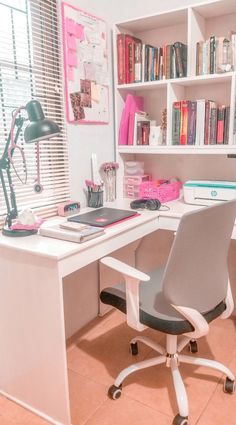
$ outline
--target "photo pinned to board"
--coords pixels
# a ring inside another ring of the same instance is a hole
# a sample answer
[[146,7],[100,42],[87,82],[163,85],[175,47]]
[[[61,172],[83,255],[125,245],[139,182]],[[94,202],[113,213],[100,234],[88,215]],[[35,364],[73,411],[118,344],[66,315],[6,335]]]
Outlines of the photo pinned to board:
[[90,14],[69,4],[62,2],[62,18],[63,38],[66,103],[66,113],[68,122],[75,123],[107,124],[109,121],[109,89],[108,56],[107,27],[105,21]]

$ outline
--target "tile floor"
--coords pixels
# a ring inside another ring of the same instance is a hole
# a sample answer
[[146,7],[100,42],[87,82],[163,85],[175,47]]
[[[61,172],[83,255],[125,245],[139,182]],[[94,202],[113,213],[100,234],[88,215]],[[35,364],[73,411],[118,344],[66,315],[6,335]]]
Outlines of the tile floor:
[[[113,401],[107,398],[107,390],[120,370],[130,364],[133,360],[138,361],[154,355],[151,349],[140,345],[140,351],[137,357],[131,358],[128,347],[129,340],[137,333],[126,325],[123,315],[119,311],[115,311],[102,318],[96,319],[80,333],[76,343],[68,348],[68,363],[70,394],[73,425],[170,425],[177,410],[169,369],[159,366],[141,371],[127,378],[123,387],[122,395],[119,400]],[[222,381],[221,374],[205,368],[183,365],[181,368],[189,399],[190,411],[189,421],[190,425],[236,425],[236,395],[225,394],[222,389]],[[202,357],[214,358],[228,366],[236,373],[236,317],[224,321],[219,319],[211,324],[211,330],[207,338],[202,338],[199,342],[199,350]],[[0,397],[0,425],[47,425],[47,422],[3,397]],[[151,330],[146,330],[145,334],[160,342],[164,335]]]

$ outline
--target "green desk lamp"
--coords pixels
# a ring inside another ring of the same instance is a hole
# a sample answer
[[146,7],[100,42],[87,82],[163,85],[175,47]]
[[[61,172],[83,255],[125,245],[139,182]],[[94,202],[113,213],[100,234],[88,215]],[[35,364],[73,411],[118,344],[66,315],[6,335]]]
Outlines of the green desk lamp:
[[[26,163],[23,150],[17,144],[20,132],[26,119],[21,116],[17,117],[20,111],[25,109],[27,112],[28,118],[30,122],[24,132],[24,138],[26,143],[37,143],[43,140],[49,139],[58,135],[60,132],[59,126],[52,121],[45,118],[40,102],[36,100],[31,100],[24,106],[19,107],[13,114],[11,127],[2,157],[0,159],[0,179],[2,186],[7,209],[7,214],[5,224],[2,230],[2,233],[7,236],[13,236],[15,237],[32,235],[32,234],[37,233],[37,229],[28,230],[28,229],[13,230],[11,227],[18,215],[18,211],[16,202],[16,198],[11,176],[10,168],[12,165],[18,177],[22,182],[14,166],[13,158],[14,152],[17,148],[20,151],[25,169],[26,174]],[[17,128],[15,136],[14,135],[15,126]]]

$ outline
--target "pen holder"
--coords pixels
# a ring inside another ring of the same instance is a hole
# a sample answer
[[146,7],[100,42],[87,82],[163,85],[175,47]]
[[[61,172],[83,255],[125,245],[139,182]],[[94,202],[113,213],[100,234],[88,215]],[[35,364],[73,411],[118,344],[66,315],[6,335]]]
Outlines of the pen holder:
[[96,208],[104,206],[103,205],[103,191],[88,191],[87,196],[88,203],[88,207]]

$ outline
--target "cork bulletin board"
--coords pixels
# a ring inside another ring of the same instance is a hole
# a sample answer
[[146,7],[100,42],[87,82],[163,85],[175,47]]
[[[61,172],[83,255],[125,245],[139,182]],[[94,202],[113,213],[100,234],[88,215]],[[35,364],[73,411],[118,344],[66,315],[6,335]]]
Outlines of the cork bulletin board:
[[67,119],[69,123],[106,124],[109,122],[109,90],[108,57],[107,28],[105,21],[90,14],[69,4],[62,2],[62,14],[63,48],[65,84],[66,112]]

